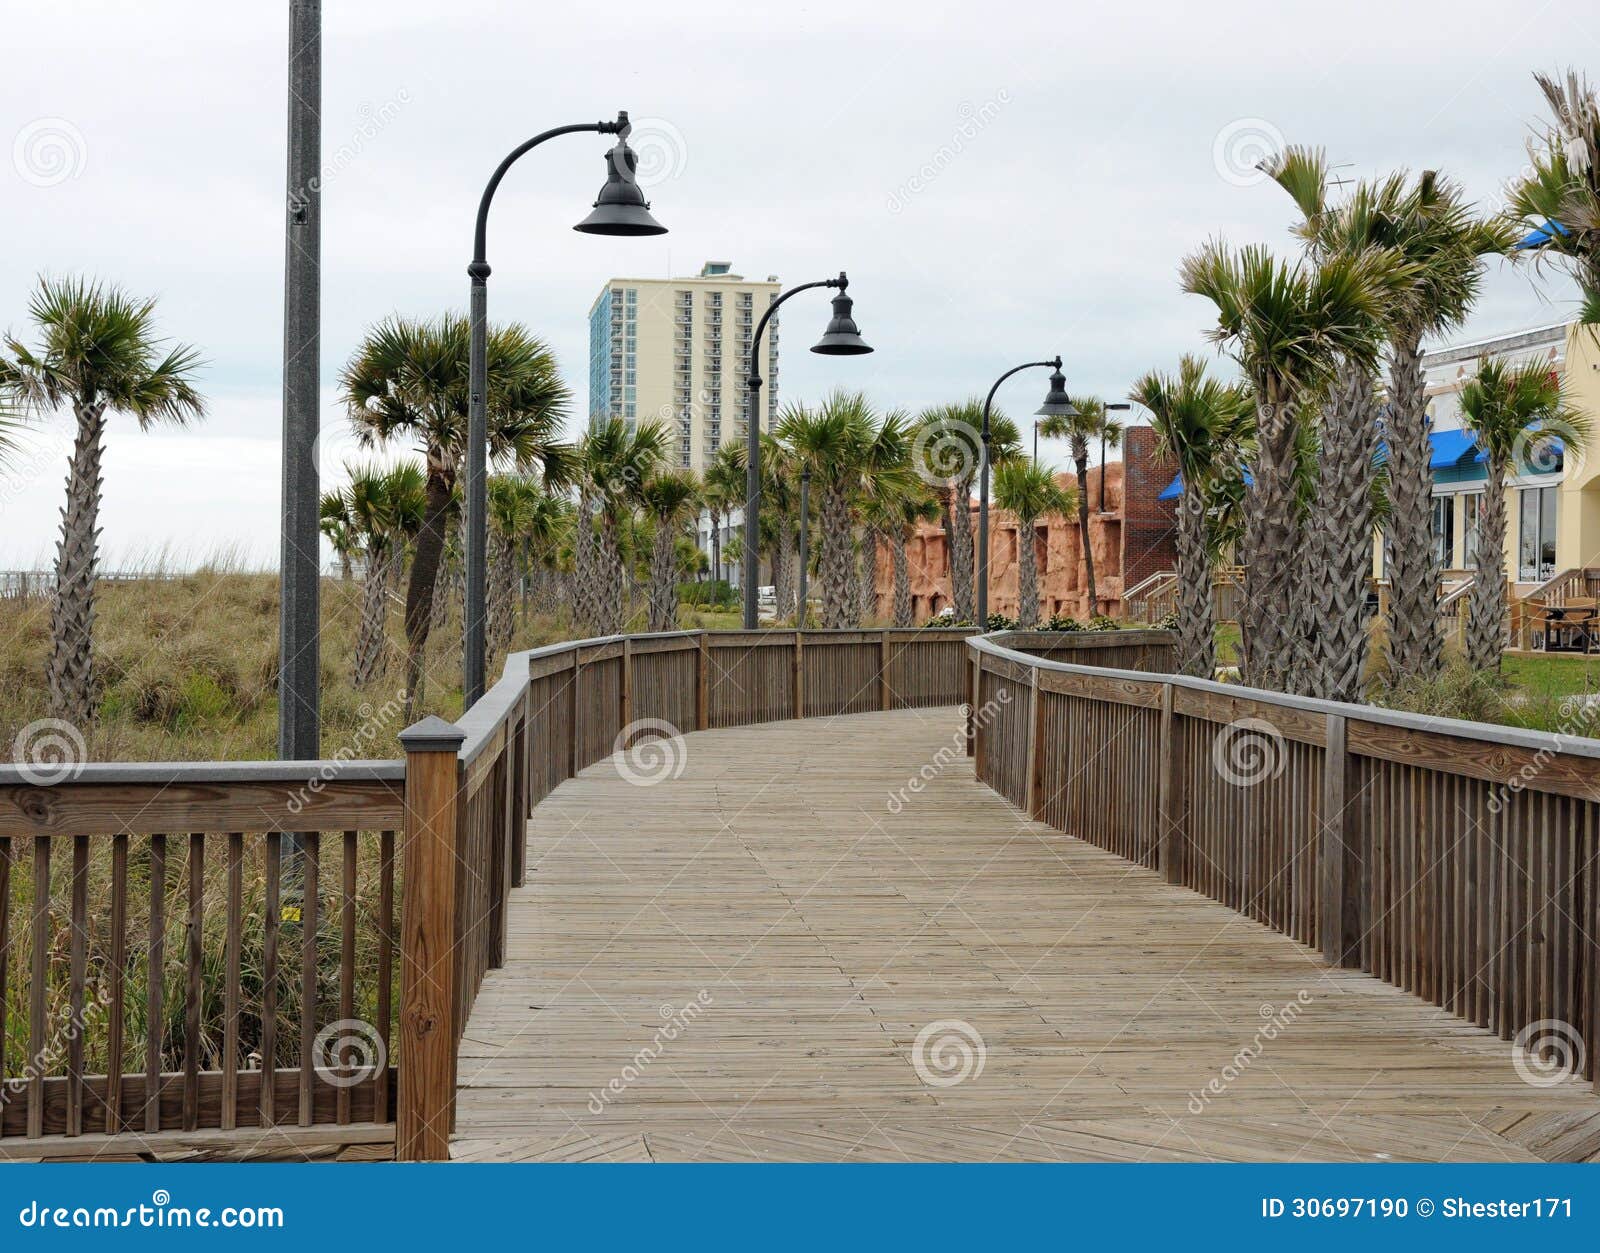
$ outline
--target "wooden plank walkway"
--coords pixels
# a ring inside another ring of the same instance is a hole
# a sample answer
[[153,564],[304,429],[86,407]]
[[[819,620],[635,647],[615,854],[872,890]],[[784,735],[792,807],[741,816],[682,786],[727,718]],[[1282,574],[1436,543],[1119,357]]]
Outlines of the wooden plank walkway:
[[[1600,1158],[1600,1099],[1578,1081],[1538,1088],[1518,1077],[1509,1043],[1361,973],[1327,969],[1311,951],[1215,903],[1102,851],[1033,823],[972,779],[953,709],[860,715],[691,734],[673,748],[682,773],[643,787],[610,759],[589,768],[539,805],[530,823],[527,886],[510,894],[509,962],[489,975],[470,1019],[459,1065],[460,1101],[453,1156],[470,1160],[1587,1160]],[[902,790],[919,772],[930,776],[920,794]]]

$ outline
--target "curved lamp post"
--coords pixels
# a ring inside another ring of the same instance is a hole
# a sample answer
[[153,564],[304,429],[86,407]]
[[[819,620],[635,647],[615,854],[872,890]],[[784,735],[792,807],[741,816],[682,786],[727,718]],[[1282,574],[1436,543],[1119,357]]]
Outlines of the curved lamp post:
[[844,356],[869,353],[874,350],[862,340],[852,314],[853,300],[847,295],[848,277],[842,270],[837,278],[800,284],[784,292],[769,304],[756,325],[750,344],[749,400],[747,418],[747,488],[744,518],[744,546],[742,554],[743,626],[746,630],[758,629],[757,597],[759,580],[760,428],[759,398],[762,381],[758,366],[760,339],[769,321],[783,303],[800,292],[817,288],[837,288],[839,294],[832,299],[832,316],[821,339],[810,349],[815,354]]
[[466,511],[466,576],[463,663],[464,707],[470,707],[484,692],[485,663],[487,400],[487,330],[486,285],[491,269],[486,259],[487,217],[495,192],[510,166],[532,149],[550,139],[567,134],[587,132],[618,135],[618,142],[606,155],[607,177],[590,214],[573,228],[583,233],[618,236],[660,235],[667,230],[650,215],[648,204],[634,179],[638,160],[626,141],[631,129],[627,111],[620,111],[616,120],[566,125],[540,133],[513,150],[495,170],[485,189],[477,212],[473,259],[467,270],[471,279]]
[[1061,359],[1059,355],[1050,360],[1031,362],[1014,367],[1000,376],[989,391],[984,404],[981,435],[980,466],[980,511],[977,574],[977,626],[980,632],[987,630],[988,608],[989,528],[988,524],[991,426],[990,422],[992,401],[1000,386],[1013,375],[1030,368],[1052,367],[1049,390],[1044,402],[1036,412],[1040,417],[1073,416],[1078,412],[1072,404],[1065,390],[1065,378],[1061,371]]

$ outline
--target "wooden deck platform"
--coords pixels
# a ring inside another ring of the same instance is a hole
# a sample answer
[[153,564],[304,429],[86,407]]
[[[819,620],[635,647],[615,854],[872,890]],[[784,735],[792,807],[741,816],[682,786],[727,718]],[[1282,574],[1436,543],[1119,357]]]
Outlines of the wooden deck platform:
[[682,774],[644,787],[604,760],[561,786],[532,813],[526,887],[510,893],[508,964],[490,973],[473,1009],[459,1063],[460,1105],[452,1155],[465,1160],[1589,1160],[1600,1158],[1600,1099],[1578,1080],[1541,1088],[1519,1078],[1509,1043],[1362,973],[1328,969],[1312,952],[1208,899],[1024,817],[973,779],[954,709],[858,715],[693,734],[680,742]]

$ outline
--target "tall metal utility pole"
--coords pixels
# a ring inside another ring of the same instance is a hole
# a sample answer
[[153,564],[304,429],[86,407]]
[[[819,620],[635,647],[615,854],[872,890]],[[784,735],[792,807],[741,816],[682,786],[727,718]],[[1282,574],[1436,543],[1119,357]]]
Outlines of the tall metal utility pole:
[[321,0],[291,0],[288,72],[287,171],[284,310],[282,499],[279,709],[279,757],[288,761],[320,758],[319,660],[320,490],[318,465],[320,342],[320,190]]

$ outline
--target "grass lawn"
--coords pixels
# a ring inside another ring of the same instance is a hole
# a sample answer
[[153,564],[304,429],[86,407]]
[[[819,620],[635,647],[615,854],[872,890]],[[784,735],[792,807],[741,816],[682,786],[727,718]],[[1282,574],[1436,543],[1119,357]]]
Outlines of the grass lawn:
[[[1447,661],[1452,662],[1445,676],[1423,690],[1409,694],[1394,704],[1422,713],[1580,735],[1600,734],[1600,727],[1577,706],[1574,698],[1600,693],[1600,655],[1552,654],[1505,656],[1499,677],[1471,674],[1448,649]],[[1238,664],[1239,629],[1236,623],[1222,623],[1216,629],[1218,665]]]

